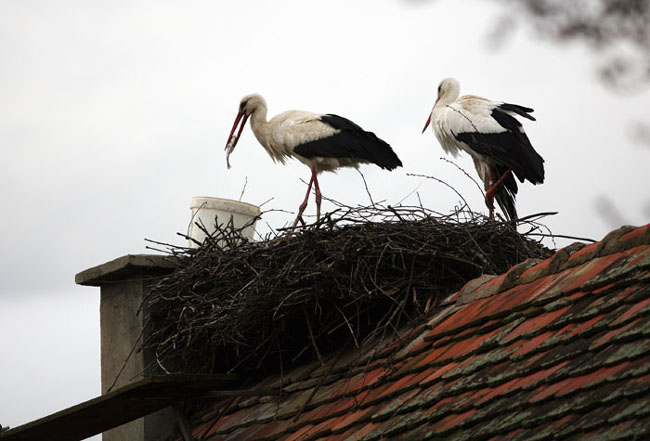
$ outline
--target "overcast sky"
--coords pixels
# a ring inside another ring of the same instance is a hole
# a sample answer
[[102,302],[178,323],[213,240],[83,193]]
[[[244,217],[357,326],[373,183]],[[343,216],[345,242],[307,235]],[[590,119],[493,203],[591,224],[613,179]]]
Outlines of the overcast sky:
[[[524,121],[533,145],[546,161],[546,181],[542,186],[521,185],[517,202],[520,216],[545,211],[560,211],[545,222],[553,232],[599,239],[620,223],[645,224],[650,218],[650,148],[632,141],[629,132],[634,123],[648,117],[649,90],[623,96],[611,92],[598,82],[594,69],[599,59],[579,45],[559,46],[537,40],[531,31],[519,30],[496,52],[487,42],[495,20],[503,14],[498,2],[441,0],[429,3],[377,0],[207,2],[197,1],[0,1],[0,271],[0,424],[16,426],[99,395],[99,289],[74,286],[75,273],[128,253],[146,253],[144,238],[183,244],[176,232],[187,230],[191,197],[201,195],[238,199],[247,178],[244,200],[256,204],[275,198],[263,207],[294,211],[302,200],[308,168],[296,161],[284,167],[272,162],[247,127],[231,159],[233,168],[227,171],[223,149],[242,95],[261,92],[269,106],[269,117],[288,109],[343,114],[391,144],[405,166],[390,173],[370,165],[362,168],[374,199],[395,203],[416,189],[426,207],[448,213],[459,201],[453,192],[434,181],[406,176],[407,172],[433,175],[455,186],[476,211],[485,211],[481,195],[471,181],[441,158],[444,154],[431,132],[420,133],[434,102],[437,83],[447,75],[459,79],[462,91],[535,108],[536,122]],[[352,205],[369,202],[360,176],[353,169],[320,177],[323,195]],[[293,220],[291,213],[269,213],[260,228],[280,227]],[[602,217],[601,210],[608,204],[619,210],[616,216]],[[471,160],[463,158],[457,162],[475,176]],[[418,202],[414,194],[403,203]],[[311,201],[307,214],[315,212]]]

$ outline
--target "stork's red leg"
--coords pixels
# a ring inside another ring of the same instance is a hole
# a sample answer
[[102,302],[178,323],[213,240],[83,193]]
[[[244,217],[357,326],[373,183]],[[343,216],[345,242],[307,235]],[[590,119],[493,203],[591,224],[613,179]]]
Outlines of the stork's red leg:
[[[511,169],[508,169],[497,181],[492,184],[486,193],[486,204],[489,209],[489,218],[492,219],[494,218],[494,199],[496,191],[503,183],[503,182],[511,172]],[[492,174],[492,170],[490,168],[490,182],[493,178]]]
[[493,219],[493,214],[494,206],[493,202],[494,194],[489,191],[492,189],[493,183],[493,172],[492,167],[488,167],[489,177],[489,186],[486,192],[485,197],[485,203],[489,210],[489,219]]
[[316,172],[313,168],[312,171],[312,178],[314,182],[315,190],[315,198],[317,210],[317,222],[320,218],[321,208],[321,203],[322,197],[319,185],[317,178]]
[[[293,224],[293,227],[295,227],[299,221],[302,221],[302,215],[307,206],[308,202],[308,198],[310,194],[313,182],[315,178],[315,174],[312,170],[312,176],[308,185],[308,187],[305,198],[299,207],[299,211],[297,216]],[[304,225],[304,220],[303,223]]]

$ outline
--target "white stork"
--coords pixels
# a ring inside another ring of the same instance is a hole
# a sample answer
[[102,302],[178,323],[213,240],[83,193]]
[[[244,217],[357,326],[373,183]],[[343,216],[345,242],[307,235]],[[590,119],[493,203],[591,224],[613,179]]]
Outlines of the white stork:
[[470,95],[459,97],[460,89],[459,82],[453,78],[446,78],[439,83],[437,99],[423,129],[423,133],[432,121],[434,132],[444,151],[456,157],[460,151],[465,151],[473,158],[476,170],[484,184],[486,192],[486,204],[489,209],[489,217],[493,218],[494,202],[495,198],[508,219],[516,219],[515,197],[519,189],[511,171],[522,183],[527,180],[534,184],[544,183],[544,160],[533,148],[521,124],[514,116],[514,114],[536,121],[530,114],[533,109],[513,104],[489,100],[481,97]]
[[[332,114],[319,114],[298,110],[284,112],[267,121],[267,106],[263,97],[258,94],[246,95],[240,102],[239,110],[226,145],[228,169],[230,168],[229,157],[237,144],[247,120],[250,116],[252,132],[273,160],[284,164],[288,158],[295,158],[310,167],[312,173],[305,198],[301,205],[293,227],[302,219],[302,215],[307,205],[312,183],[315,188],[315,197],[317,208],[317,219],[320,219],[321,194],[317,175],[323,171],[333,171],[341,167],[356,167],[364,163],[373,163],[384,169],[392,170],[403,164],[389,145],[371,132],[364,131],[360,126],[345,118]],[[241,120],[241,125],[237,134],[233,134]]]

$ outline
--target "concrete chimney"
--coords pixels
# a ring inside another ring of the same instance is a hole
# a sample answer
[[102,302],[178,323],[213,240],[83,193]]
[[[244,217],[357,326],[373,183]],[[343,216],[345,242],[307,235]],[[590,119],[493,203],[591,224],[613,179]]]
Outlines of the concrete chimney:
[[[157,370],[152,354],[146,351],[139,350],[139,345],[146,336],[143,327],[146,310],[138,312],[149,284],[154,283],[159,277],[169,273],[175,268],[174,260],[169,257],[160,255],[126,255],[101,265],[90,268],[75,275],[76,284],[100,287],[101,368],[101,386],[102,394],[150,376],[162,374]],[[170,407],[102,433],[103,441],[165,441],[176,428],[176,418]]]

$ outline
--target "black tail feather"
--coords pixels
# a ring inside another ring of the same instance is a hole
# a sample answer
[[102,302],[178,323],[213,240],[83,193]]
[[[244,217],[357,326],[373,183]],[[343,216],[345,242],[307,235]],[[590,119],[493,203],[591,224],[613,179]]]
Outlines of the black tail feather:
[[503,103],[497,107],[500,109],[513,112],[523,117],[533,121],[537,120],[530,114],[534,111],[533,109],[518,105],[514,104],[507,103]]
[[[518,185],[512,171],[504,180],[499,188],[495,191],[495,199],[505,216],[509,220],[516,220],[518,217],[515,204],[516,195],[518,191]],[[493,167],[493,175],[495,180],[499,179],[509,169],[501,167]]]

